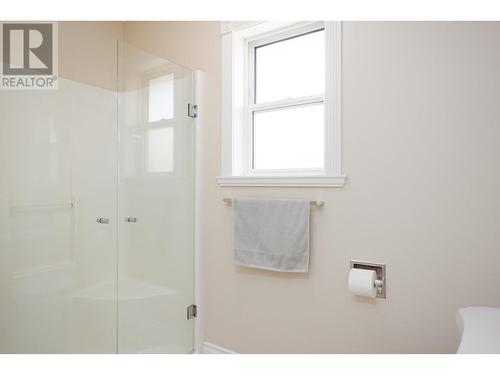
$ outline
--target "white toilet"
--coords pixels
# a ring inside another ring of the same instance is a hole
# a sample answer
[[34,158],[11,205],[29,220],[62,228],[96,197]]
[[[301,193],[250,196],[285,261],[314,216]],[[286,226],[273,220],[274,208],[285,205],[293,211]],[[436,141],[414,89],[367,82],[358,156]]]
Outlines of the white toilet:
[[466,307],[458,310],[456,316],[457,324],[459,328],[461,336],[461,341],[457,353],[460,354],[475,354],[500,353],[500,308],[482,307]]

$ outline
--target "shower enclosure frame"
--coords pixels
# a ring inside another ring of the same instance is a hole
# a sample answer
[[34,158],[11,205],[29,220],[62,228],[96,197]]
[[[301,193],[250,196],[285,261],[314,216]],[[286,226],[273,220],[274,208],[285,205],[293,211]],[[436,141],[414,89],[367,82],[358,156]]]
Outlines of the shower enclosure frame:
[[[0,255],[2,266],[0,281],[2,353],[204,353],[203,329],[202,240],[202,141],[204,114],[204,73],[179,65],[113,36],[104,37],[100,31],[89,28],[89,54],[75,57],[71,49],[60,57],[66,68],[58,89],[51,92],[2,92],[2,151],[2,176],[0,187]],[[61,46],[74,45],[86,24],[66,23]],[[200,107],[200,115],[189,111],[191,105]],[[164,128],[173,130],[156,132]]]
[[203,320],[204,316],[203,291],[202,285],[203,275],[202,271],[203,249],[200,236],[203,231],[203,226],[201,204],[201,151],[203,122],[204,98],[204,73],[198,69],[193,72],[193,101],[198,107],[197,116],[193,119],[194,123],[194,185],[194,247],[193,252],[194,266],[194,303],[197,307],[196,314],[194,321],[194,330],[193,345],[195,354],[203,354],[204,348]]

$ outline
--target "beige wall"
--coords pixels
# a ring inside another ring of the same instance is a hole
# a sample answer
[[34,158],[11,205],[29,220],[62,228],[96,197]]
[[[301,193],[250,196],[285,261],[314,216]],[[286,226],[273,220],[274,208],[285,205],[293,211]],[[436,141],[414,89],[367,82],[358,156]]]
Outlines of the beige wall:
[[[202,114],[205,121],[203,132],[203,225],[205,309],[205,340],[239,352],[418,353],[455,352],[459,339],[455,321],[455,311],[459,306],[476,305],[500,306],[500,273],[496,267],[500,262],[500,181],[498,162],[500,155],[500,72],[500,23],[401,23],[345,22],[343,26],[343,147],[344,167],[349,179],[345,188],[220,188],[214,179],[220,172],[220,50],[219,25],[215,22],[134,23],[125,23],[125,38],[149,51],[191,68],[204,70],[207,75],[208,103]],[[311,271],[306,275],[287,275],[236,267],[231,261],[231,210],[220,201],[225,197],[288,197],[324,200],[326,205],[312,214]],[[387,263],[388,300],[364,301],[349,295],[346,285],[350,258]]]
[[59,28],[58,32],[59,40],[59,76],[68,79],[89,85],[95,86],[115,91],[117,87],[117,39],[123,38],[123,22],[88,22],[58,22]]

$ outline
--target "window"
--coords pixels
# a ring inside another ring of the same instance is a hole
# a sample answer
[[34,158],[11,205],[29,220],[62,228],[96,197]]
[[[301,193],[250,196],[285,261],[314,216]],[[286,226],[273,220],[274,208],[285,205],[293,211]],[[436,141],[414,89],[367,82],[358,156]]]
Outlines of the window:
[[324,112],[323,107],[325,83],[324,75],[325,69],[325,53],[324,28],[313,30],[289,37],[285,34],[259,40],[249,44],[249,71],[250,95],[248,109],[252,141],[250,172],[255,173],[270,171],[282,172],[291,171],[322,171],[324,167]]
[[340,24],[335,22],[305,22],[295,23],[273,22],[260,22],[252,24],[245,23],[240,30],[234,22],[223,35],[223,95],[222,176],[218,178],[219,185],[226,186],[342,186],[345,179],[340,170]]
[[162,120],[174,119],[174,74],[169,74],[155,78],[149,80],[148,120],[150,123]]
[[174,128],[171,121],[174,119],[174,86],[175,78],[173,73],[147,79],[147,119],[145,151],[146,172],[151,173],[169,173],[174,171]]

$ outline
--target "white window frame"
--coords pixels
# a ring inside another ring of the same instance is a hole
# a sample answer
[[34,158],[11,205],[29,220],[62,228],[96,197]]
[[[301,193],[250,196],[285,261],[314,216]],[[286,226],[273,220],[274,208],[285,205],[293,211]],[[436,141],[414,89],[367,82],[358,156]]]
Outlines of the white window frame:
[[[220,186],[313,186],[340,187],[345,185],[346,176],[342,174],[341,155],[341,22],[233,22],[231,23],[222,23],[223,64],[222,79],[223,93],[222,104],[222,175],[216,179]],[[325,156],[324,169],[318,170],[307,169],[254,171],[251,167],[252,161],[252,121],[250,117],[255,109],[270,109],[324,102],[325,120]],[[324,95],[276,101],[272,103],[254,104],[253,98],[254,88],[253,66],[250,62],[255,47],[316,30],[325,29],[325,88]]]

